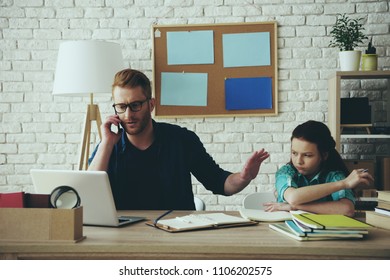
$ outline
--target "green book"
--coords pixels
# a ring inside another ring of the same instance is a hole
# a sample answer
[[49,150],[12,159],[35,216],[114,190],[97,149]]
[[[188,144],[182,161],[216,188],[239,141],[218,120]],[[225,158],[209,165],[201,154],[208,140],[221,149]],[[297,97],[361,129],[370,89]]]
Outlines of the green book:
[[352,229],[350,230],[357,229],[367,229],[372,227],[365,223],[355,219],[339,214],[320,214],[302,213],[296,214],[298,213],[292,213],[292,219],[308,227],[315,229],[324,229],[341,230]]
[[369,229],[317,229],[311,228],[300,223],[296,220],[290,220],[292,221],[286,221],[286,223],[287,225],[287,222],[291,222],[294,223],[297,228],[301,231],[305,233],[325,233],[323,232],[330,233],[354,233],[366,235],[369,233],[368,230]]
[[[272,223],[268,225],[272,230],[276,231],[286,236],[299,241],[310,241],[331,240],[338,240],[343,238],[332,236],[300,236],[293,232],[286,224],[280,223]],[[352,235],[354,236],[350,236],[347,238],[354,239],[362,238],[362,235]]]
[[295,222],[291,220],[288,220],[284,222],[289,228],[292,232],[298,236],[305,237],[305,236],[310,237],[326,237],[341,238],[339,239],[346,238],[362,238],[363,236],[362,230],[321,230],[314,232],[307,232],[303,231],[297,226]]

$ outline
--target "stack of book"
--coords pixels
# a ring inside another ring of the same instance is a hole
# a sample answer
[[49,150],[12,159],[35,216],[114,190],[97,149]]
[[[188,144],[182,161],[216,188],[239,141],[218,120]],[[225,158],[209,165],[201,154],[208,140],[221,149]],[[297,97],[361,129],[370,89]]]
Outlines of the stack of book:
[[366,214],[366,222],[371,225],[382,228],[390,230],[390,191],[377,191],[378,195],[378,205],[375,207],[375,211],[367,211]]
[[274,223],[269,225],[270,228],[283,234],[289,237],[300,241],[317,240],[353,239],[359,239],[368,234],[368,230],[371,226],[363,222],[343,215],[333,214],[314,214],[302,212],[291,211],[292,220],[288,220],[284,223]]

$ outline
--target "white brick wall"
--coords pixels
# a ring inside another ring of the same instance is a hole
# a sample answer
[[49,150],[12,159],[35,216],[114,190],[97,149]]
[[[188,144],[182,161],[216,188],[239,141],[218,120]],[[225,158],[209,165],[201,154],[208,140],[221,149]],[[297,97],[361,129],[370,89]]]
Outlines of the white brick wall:
[[[367,35],[373,36],[379,57],[379,67],[390,64],[390,9],[388,0],[321,1],[285,0],[251,0],[245,1],[225,0],[30,0],[7,0],[0,3],[0,191],[32,191],[29,173],[30,168],[60,168],[71,169],[76,167],[83,120],[88,98],[78,98],[52,97],[52,90],[58,47],[62,41],[84,39],[101,39],[121,43],[126,65],[143,71],[152,78],[152,71],[150,29],[152,23],[167,24],[183,24],[266,21],[273,20],[278,21],[279,93],[279,115],[274,117],[248,117],[168,119],[162,120],[187,127],[197,133],[209,151],[221,166],[235,172],[240,171],[245,161],[254,150],[264,147],[271,153],[271,157],[262,167],[258,177],[241,193],[231,197],[213,196],[194,179],[194,191],[205,200],[208,209],[229,210],[237,208],[245,194],[255,191],[272,189],[277,168],[289,160],[290,133],[296,125],[309,119],[327,122],[327,77],[338,68],[337,49],[327,47],[331,39],[328,35],[338,12],[366,18],[365,26]],[[350,158],[372,158],[374,154],[390,154],[389,141],[348,140],[343,143],[344,156]],[[384,107],[380,102],[387,85],[382,81],[349,81],[344,84],[343,96],[358,96],[371,90],[371,100],[376,108]],[[103,118],[111,112],[110,97],[96,97],[95,101],[99,103]],[[378,112],[379,118],[385,114]]]

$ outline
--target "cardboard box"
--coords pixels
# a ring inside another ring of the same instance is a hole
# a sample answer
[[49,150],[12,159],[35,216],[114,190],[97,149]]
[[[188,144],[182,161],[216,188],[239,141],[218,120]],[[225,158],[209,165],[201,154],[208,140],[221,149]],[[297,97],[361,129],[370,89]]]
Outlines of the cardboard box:
[[60,241],[77,242],[84,239],[83,232],[83,207],[79,207],[74,209],[56,209],[34,208],[0,208],[0,240],[15,241]]

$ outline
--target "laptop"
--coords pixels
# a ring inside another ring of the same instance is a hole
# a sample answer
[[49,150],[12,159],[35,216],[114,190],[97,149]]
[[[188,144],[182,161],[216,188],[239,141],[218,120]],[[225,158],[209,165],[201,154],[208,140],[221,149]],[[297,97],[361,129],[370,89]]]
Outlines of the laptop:
[[30,173],[36,194],[50,194],[52,190],[59,186],[70,186],[77,191],[80,197],[83,208],[83,221],[84,225],[91,225],[102,226],[117,227],[145,220],[145,217],[122,216],[118,217],[107,172],[101,171],[85,171],[63,170],[30,169]]

